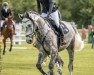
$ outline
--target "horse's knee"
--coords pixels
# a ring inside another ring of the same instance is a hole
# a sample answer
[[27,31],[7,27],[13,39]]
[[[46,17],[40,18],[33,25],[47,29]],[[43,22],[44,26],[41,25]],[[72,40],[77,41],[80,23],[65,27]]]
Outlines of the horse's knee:
[[54,68],[54,65],[53,64],[49,64],[49,68],[50,70]]
[[13,46],[11,43],[11,48]]
[[36,66],[39,70],[40,69],[42,68],[41,65],[41,64],[36,64]]
[[3,55],[5,55],[6,51],[4,49],[3,51]]
[[4,44],[4,47],[6,47],[6,44]]

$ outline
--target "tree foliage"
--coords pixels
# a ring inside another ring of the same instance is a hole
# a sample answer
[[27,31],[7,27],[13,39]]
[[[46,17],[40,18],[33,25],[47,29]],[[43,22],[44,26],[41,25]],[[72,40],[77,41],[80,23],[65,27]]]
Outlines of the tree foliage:
[[[3,0],[0,0],[0,11],[1,9]],[[1,15],[0,17],[1,19]]]
[[91,24],[91,21],[93,14],[94,16],[93,12],[94,14],[94,3],[93,5],[94,1],[94,0],[59,0],[59,6],[60,4],[59,8],[62,14],[62,18],[64,18],[64,20],[68,20],[73,21],[80,25],[80,28],[83,23],[84,27],[86,27],[86,25]]
[[[76,22],[79,26],[80,28],[82,24],[86,27],[86,25],[91,24],[91,20],[93,15],[94,15],[94,0],[56,0],[56,1],[58,4],[58,6],[62,16],[62,20],[71,21],[72,21]],[[13,11],[13,15],[16,20],[19,21],[18,14],[21,13],[31,10],[37,11],[37,5],[36,0],[8,0],[11,7]]]

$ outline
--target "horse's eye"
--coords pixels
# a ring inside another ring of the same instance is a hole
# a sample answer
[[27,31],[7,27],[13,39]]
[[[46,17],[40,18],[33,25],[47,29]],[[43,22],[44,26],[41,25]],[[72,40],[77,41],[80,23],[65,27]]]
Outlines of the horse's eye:
[[29,23],[28,27],[31,27]]

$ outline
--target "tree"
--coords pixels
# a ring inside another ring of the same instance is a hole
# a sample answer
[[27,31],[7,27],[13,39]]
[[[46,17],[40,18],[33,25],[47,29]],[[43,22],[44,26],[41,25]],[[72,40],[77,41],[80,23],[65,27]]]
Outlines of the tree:
[[91,24],[91,18],[93,14],[94,10],[94,3],[93,5],[94,1],[94,0],[59,0],[59,8],[62,13],[61,12],[63,20],[67,20],[72,21],[72,20],[76,22],[76,23],[80,25],[79,26],[80,28],[83,23],[85,27],[87,25],[90,24]]
[[[58,4],[58,6],[62,16],[62,20],[71,21],[73,21],[77,23],[80,28],[81,28],[82,24],[83,24],[85,28],[87,26],[85,25],[91,24],[91,19],[94,14],[93,11],[94,13],[94,3],[93,5],[94,1],[94,0],[56,0],[56,1]],[[19,21],[18,13],[19,15],[19,13],[23,13],[27,11],[33,10],[36,11],[37,9],[37,5],[36,0],[8,0],[9,3],[12,8],[13,12],[13,15],[16,20]]]
[[18,14],[21,13],[23,13],[27,11],[34,10],[36,9],[36,5],[35,0],[27,0],[29,1],[25,0],[12,0],[13,9],[14,15],[14,17],[18,22],[19,20]]
[[[0,11],[1,9],[3,0],[1,0],[0,3]],[[1,19],[1,15],[0,17]]]

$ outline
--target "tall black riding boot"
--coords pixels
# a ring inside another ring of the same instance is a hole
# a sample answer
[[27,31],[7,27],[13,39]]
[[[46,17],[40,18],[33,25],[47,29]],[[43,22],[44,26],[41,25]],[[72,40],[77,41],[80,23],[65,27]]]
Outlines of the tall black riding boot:
[[16,35],[15,30],[15,26],[13,24],[14,34],[15,35]]
[[1,31],[0,35],[2,35],[2,27],[0,27],[0,33]]
[[61,44],[65,45],[66,43],[66,41],[64,39],[64,34],[61,26],[59,26],[58,30],[60,34]]
[[1,32],[3,29],[3,27],[1,27]]

